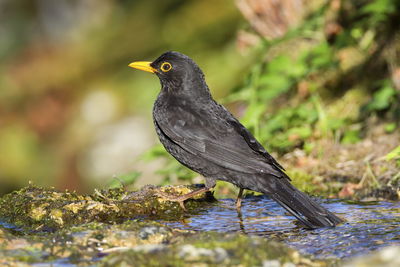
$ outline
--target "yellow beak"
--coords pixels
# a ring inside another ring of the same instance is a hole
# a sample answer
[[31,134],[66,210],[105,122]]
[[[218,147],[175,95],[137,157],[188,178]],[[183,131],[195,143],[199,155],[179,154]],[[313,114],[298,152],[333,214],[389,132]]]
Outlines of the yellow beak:
[[144,71],[152,73],[154,73],[158,71],[154,68],[149,65],[153,62],[141,61],[136,61],[138,62],[133,62],[129,64],[129,68],[130,67]]

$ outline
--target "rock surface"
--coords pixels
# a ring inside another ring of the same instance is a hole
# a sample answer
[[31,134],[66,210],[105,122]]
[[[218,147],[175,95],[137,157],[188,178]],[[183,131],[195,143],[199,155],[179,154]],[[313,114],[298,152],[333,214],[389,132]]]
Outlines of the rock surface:
[[[44,265],[111,266],[263,266],[268,267],[317,266],[339,266],[343,263],[338,260],[322,260],[303,255],[282,243],[261,237],[235,233],[198,232],[175,229],[158,222],[164,220],[179,221],[207,208],[214,200],[211,195],[200,195],[197,199],[184,202],[188,211],[183,211],[178,203],[167,201],[159,197],[159,191],[177,195],[184,194],[196,188],[195,186],[161,187],[147,186],[136,192],[127,192],[122,189],[97,191],[91,195],[81,195],[70,192],[61,192],[51,189],[30,186],[0,198],[0,266],[30,266],[34,264]],[[389,247],[368,257],[344,262],[345,266],[398,266],[399,247]]]
[[50,232],[85,223],[95,222],[114,223],[120,223],[127,219],[135,218],[139,216],[143,217],[179,219],[190,213],[207,206],[206,204],[211,203],[214,199],[211,193],[201,194],[185,202],[186,213],[177,202],[166,201],[158,195],[162,192],[174,195],[182,195],[199,187],[195,184],[190,186],[168,186],[164,187],[148,186],[143,187],[140,191],[128,192],[121,188],[106,190],[96,190],[92,195],[80,195],[73,192],[61,192],[54,189],[50,189],[33,186],[29,186],[22,189],[6,195],[0,199],[0,216],[3,221],[12,223],[16,227],[20,228],[24,231],[30,231],[39,232],[43,231]]

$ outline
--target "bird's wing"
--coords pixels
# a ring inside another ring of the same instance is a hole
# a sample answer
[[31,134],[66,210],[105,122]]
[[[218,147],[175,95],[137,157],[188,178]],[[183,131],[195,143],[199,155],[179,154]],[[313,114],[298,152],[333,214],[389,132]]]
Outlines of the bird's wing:
[[[267,173],[279,177],[284,177],[286,176],[277,165],[264,155],[252,147],[255,139],[250,134],[244,135],[228,121],[207,111],[202,112],[196,111],[188,106],[182,108],[178,106],[168,107],[168,112],[155,114],[155,121],[162,132],[172,141],[188,152],[206,159],[218,165],[229,169],[246,173]],[[257,141],[256,145],[262,147]]]
[[283,171],[285,170],[265,149],[256,139],[247,128],[242,125],[238,120],[233,117],[227,121],[235,128],[236,132],[240,134],[244,139],[247,143],[249,147],[260,154],[264,157],[265,157],[268,162],[269,163],[273,165],[279,169]]

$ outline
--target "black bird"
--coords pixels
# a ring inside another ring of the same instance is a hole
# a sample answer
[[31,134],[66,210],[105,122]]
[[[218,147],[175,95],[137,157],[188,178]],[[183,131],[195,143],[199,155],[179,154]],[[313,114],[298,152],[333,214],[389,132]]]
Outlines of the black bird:
[[307,227],[312,228],[338,225],[342,220],[312,200],[304,193],[295,188],[290,182],[290,178],[285,174],[284,169],[263,147],[243,125],[226,109],[212,98],[203,73],[196,63],[187,56],[177,52],[166,52],[152,62],[133,62],[128,66],[156,74],[160,80],[162,87],[153,108],[153,116],[155,128],[161,142],[167,151],[181,163],[205,177],[205,187],[179,197],[168,196],[164,195],[165,198],[182,203],[187,199],[195,195],[212,189],[218,180],[229,182],[240,188],[237,204],[239,208],[243,189],[247,189],[263,193],[277,202]]

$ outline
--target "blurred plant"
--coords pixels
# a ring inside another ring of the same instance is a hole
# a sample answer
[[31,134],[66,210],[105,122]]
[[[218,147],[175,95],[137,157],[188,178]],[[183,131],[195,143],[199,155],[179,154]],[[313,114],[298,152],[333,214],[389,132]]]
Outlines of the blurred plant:
[[[227,97],[228,101],[241,101],[247,103],[247,109],[241,121],[252,130],[255,135],[272,150],[280,152],[286,152],[298,146],[302,147],[310,138],[333,137],[344,143],[355,143],[361,139],[361,128],[358,122],[364,118],[345,117],[341,114],[326,113],[324,102],[331,102],[336,100],[328,98],[331,93],[327,93],[327,86],[331,87],[331,79],[340,79],[344,70],[351,74],[355,68],[371,67],[368,57],[372,59],[380,55],[378,48],[380,40],[393,30],[391,21],[400,13],[399,5],[385,0],[365,1],[363,8],[355,10],[356,5],[346,4],[337,12],[342,12],[341,22],[346,23],[347,28],[338,33],[338,38],[332,44],[323,38],[314,37],[311,42],[295,50],[298,56],[293,56],[293,51],[284,51],[266,62],[262,61],[252,71],[247,82],[233,94]],[[365,89],[373,92],[371,100],[366,106],[369,113],[376,112],[388,112],[392,114],[392,119],[398,120],[399,94],[388,79],[384,79],[377,91],[375,82],[364,85]],[[290,31],[280,39],[266,42],[264,53],[269,53],[284,43],[302,40],[309,37],[311,32],[320,32],[324,25],[323,20],[329,10],[325,4],[313,13],[296,29]],[[352,60],[353,53],[348,54],[346,48],[355,45],[365,52],[357,64],[344,62]],[[387,70],[378,70],[382,77],[389,77]],[[386,130],[393,131],[395,123],[389,123]],[[344,63],[350,67],[343,69]],[[349,9],[356,12],[346,13]],[[341,88],[328,88],[337,90]],[[319,97],[324,93],[324,98]]]
[[[400,145],[394,149],[385,156],[386,161],[396,161],[397,166],[400,167]],[[397,189],[400,185],[400,170],[398,173],[393,176],[390,180],[388,184],[390,184],[393,186],[397,186]]]
[[[157,80],[128,69],[127,64],[134,60],[151,60],[167,50],[177,50],[200,59],[211,71],[218,74],[208,80],[222,94],[232,85],[220,82],[225,79],[236,85],[243,67],[238,61],[245,62],[235,51],[235,35],[238,25],[243,21],[233,2],[229,0],[201,1],[164,0],[110,1],[106,0],[90,1],[82,0],[68,1],[18,0],[1,0],[0,8],[0,195],[24,185],[29,178],[37,184],[84,191],[111,174],[107,170],[117,169],[121,172],[137,168],[150,175],[150,168],[134,161],[136,151],[125,149],[118,152],[109,144],[114,141],[103,134],[110,125],[122,122],[129,117],[144,118],[149,123],[150,107],[158,90]],[[145,147],[151,146],[153,139],[130,135],[131,139]],[[111,152],[122,154],[126,160],[118,161]],[[144,124],[140,129],[146,136],[151,129]],[[101,159],[110,158],[107,168],[103,168]],[[128,136],[131,132],[126,126],[119,129]],[[222,71],[212,71],[220,68],[222,61],[227,67]],[[129,178],[121,177],[122,183],[130,183]],[[91,153],[101,156],[85,157]],[[111,186],[115,186],[119,183],[115,181]]]
[[385,156],[386,160],[390,161],[391,160],[396,160],[399,165],[400,163],[400,146],[397,147]]
[[160,143],[142,155],[141,159],[145,161],[149,161],[154,160],[160,158],[166,159],[166,162],[162,168],[155,172],[163,177],[160,185],[173,184],[177,184],[186,182],[191,182],[192,180],[197,174],[189,169],[182,166],[179,162],[172,158],[172,157],[164,148]]
[[399,3],[395,1],[389,0],[376,0],[372,1],[367,1],[367,2],[361,9],[361,15],[365,15],[367,16],[363,21],[367,27],[376,27],[378,24],[387,22],[387,20],[389,16],[397,12],[398,12],[398,7]]
[[134,172],[136,171],[129,173],[126,174],[113,177],[113,178],[108,184],[108,188],[111,189],[122,187],[127,187],[131,185],[134,185],[137,180],[140,177],[141,173],[139,172]]
[[366,105],[367,110],[370,112],[376,112],[388,110],[388,109],[398,107],[398,105],[400,97],[400,93],[394,88],[389,80],[384,80],[384,81],[380,83],[382,84],[380,88],[376,91],[373,93],[371,101]]

